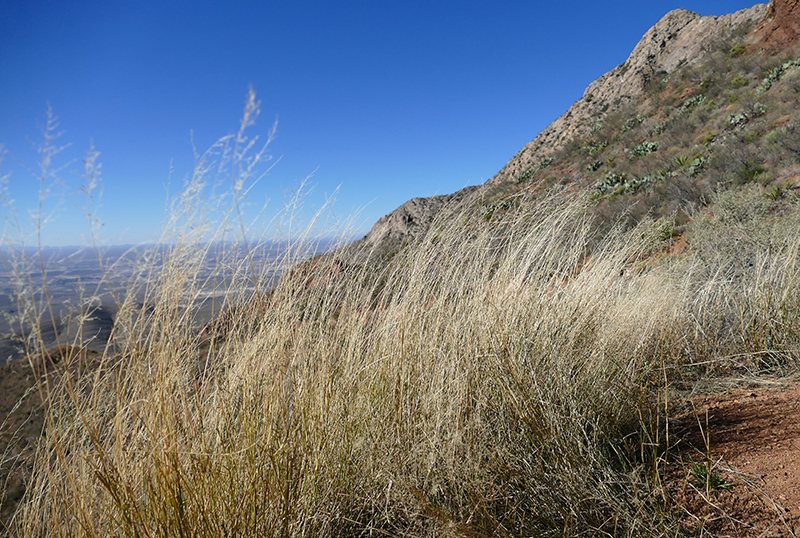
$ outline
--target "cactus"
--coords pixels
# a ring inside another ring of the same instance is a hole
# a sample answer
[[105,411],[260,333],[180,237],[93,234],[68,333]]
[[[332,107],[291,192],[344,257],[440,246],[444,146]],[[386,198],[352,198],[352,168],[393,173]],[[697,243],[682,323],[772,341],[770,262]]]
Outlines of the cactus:
[[608,145],[608,142],[605,140],[593,143],[587,146],[587,151],[591,157],[596,157],[604,151]]
[[626,121],[621,130],[622,134],[634,128],[644,122],[645,118],[638,114],[635,118],[631,118]]
[[552,156],[550,156],[542,159],[536,167],[529,169],[522,173],[517,177],[517,183],[524,181],[534,176],[538,172],[554,163],[556,159]]
[[747,114],[742,112],[743,113],[729,115],[726,119],[731,127],[737,127],[743,125],[749,121],[749,118]]
[[605,179],[599,182],[594,186],[598,196],[603,194],[614,193],[622,194],[623,193],[631,193],[650,183],[653,179],[647,176],[641,178],[631,177],[626,173],[612,173],[607,175]]
[[605,163],[601,160],[597,160],[587,166],[587,171],[592,172],[596,171]]
[[685,172],[691,176],[695,176],[704,168],[708,161],[708,159],[702,156],[696,156],[691,162]]
[[767,106],[762,103],[758,102],[757,102],[753,105],[752,110],[752,117],[757,117],[763,115],[767,112],[768,108]]
[[794,60],[788,61],[772,69],[756,90],[756,95],[760,95],[771,88],[773,84],[777,83],[783,76],[789,70],[800,67],[800,59],[796,59]]
[[601,130],[604,126],[602,123],[599,123],[595,125],[590,129],[589,134],[591,136],[595,134]]
[[702,94],[693,96],[687,99],[679,110],[678,113],[684,113],[693,109],[700,104],[706,101],[706,96]]
[[539,164],[539,169],[543,169],[549,166],[553,163],[555,162],[555,157],[551,156],[542,159]]
[[643,156],[648,155],[658,150],[658,144],[654,142],[643,142],[638,145],[631,148],[630,153],[632,157],[639,157]]

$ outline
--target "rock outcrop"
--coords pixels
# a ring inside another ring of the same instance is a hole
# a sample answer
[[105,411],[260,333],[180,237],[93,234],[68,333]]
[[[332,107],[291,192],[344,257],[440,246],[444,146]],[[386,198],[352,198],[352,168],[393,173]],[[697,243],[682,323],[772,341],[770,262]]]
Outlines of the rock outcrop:
[[424,198],[414,198],[408,201],[395,210],[379,219],[368,234],[357,243],[357,247],[382,253],[388,252],[400,248],[404,242],[410,241],[426,231],[435,217],[443,208],[466,201],[480,187],[470,186],[452,194],[440,195]]
[[646,33],[634,49],[627,61],[590,84],[581,99],[524,147],[490,182],[497,183],[516,180],[520,175],[544,158],[561,148],[574,137],[586,134],[605,117],[607,113],[621,106],[635,102],[643,93],[648,80],[654,76],[664,77],[675,70],[682,63],[693,63],[702,57],[702,52],[712,42],[746,21],[759,22],[768,10],[767,4],[758,4],[751,8],[727,15],[702,17],[696,13],[681,9],[671,11]]
[[[449,195],[412,199],[379,220],[368,234],[353,246],[382,253],[394,250],[426,230],[439,211],[447,205],[463,203],[478,195],[502,188],[502,184],[515,181],[542,160],[560,149],[574,137],[587,134],[610,113],[628,104],[634,104],[643,94],[648,81],[653,77],[665,77],[682,64],[699,61],[710,44],[745,22],[761,23],[766,42],[779,36],[797,36],[800,29],[797,16],[799,0],[774,0],[771,5],[762,4],[728,15],[703,17],[696,13],[681,9],[671,11],[646,32],[627,60],[589,85],[581,99],[524,147],[491,179],[482,187],[470,187]],[[793,23],[780,23],[785,18]]]
[[770,4],[768,10],[756,32],[759,37],[756,47],[772,51],[788,47],[797,43],[800,35],[800,0],[773,0]]

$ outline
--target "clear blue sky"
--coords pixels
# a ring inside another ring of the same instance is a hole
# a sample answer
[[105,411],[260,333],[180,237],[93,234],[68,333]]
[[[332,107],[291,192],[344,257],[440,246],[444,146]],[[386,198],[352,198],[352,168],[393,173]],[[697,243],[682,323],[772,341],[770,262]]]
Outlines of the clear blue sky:
[[77,170],[91,140],[101,153],[103,189],[100,216],[105,224],[102,239],[108,243],[136,243],[154,240],[162,224],[171,162],[173,191],[192,166],[190,131],[200,149],[236,128],[249,84],[262,102],[262,114],[252,133],[265,136],[276,117],[279,127],[270,152],[281,159],[248,198],[255,207],[270,198],[269,208],[278,209],[282,194],[310,175],[316,191],[305,200],[308,208],[319,207],[326,195],[339,188],[334,214],[341,219],[360,210],[358,221],[362,234],[381,216],[413,197],[447,193],[490,179],[519,149],[578,99],[591,81],[624,61],[646,31],[671,9],[686,8],[704,15],[721,15],[754,5],[748,0],[657,0],[646,2],[562,1],[558,2],[390,1],[377,0],[342,2],[294,0],[239,2],[8,0],[0,8],[0,140],[7,153],[0,172],[10,173],[9,193],[20,211],[35,203],[36,185],[8,154],[33,166],[37,163],[31,144],[40,141],[38,130],[49,102],[70,147],[58,157],[63,165],[60,217],[44,231],[47,244],[80,244],[87,229],[73,193],[82,182]]

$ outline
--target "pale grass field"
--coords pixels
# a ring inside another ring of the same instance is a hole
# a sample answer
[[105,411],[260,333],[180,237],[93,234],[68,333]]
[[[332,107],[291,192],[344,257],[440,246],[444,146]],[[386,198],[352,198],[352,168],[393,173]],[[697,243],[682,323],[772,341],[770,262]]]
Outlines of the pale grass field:
[[[174,250],[154,275],[144,263],[140,275],[148,275],[147,312],[122,302],[115,332],[115,349],[80,376],[64,360],[40,387],[47,405],[46,434],[40,440],[33,480],[13,524],[16,536],[675,536],[678,532],[660,481],[670,445],[668,422],[670,385],[688,369],[727,369],[734,360],[751,368],[793,368],[800,354],[800,236],[796,218],[771,222],[766,213],[732,223],[717,214],[697,216],[690,254],[668,256],[670,223],[663,220],[598,236],[589,225],[591,207],[583,194],[521,199],[518,208],[487,222],[476,208],[444,213],[425,236],[383,263],[356,264],[333,253],[286,275],[268,296],[260,274],[245,258],[221,262],[233,283],[225,304],[240,305],[207,338],[197,338],[184,302],[202,289],[195,276],[210,252],[189,225],[205,218],[203,190],[189,186],[164,237]],[[241,235],[235,202],[216,233],[219,238]],[[299,263],[309,255],[301,239],[277,264]],[[33,337],[30,356],[34,370],[47,367]],[[724,245],[732,230],[744,230],[740,241]],[[751,204],[753,194],[744,193],[729,204]]]

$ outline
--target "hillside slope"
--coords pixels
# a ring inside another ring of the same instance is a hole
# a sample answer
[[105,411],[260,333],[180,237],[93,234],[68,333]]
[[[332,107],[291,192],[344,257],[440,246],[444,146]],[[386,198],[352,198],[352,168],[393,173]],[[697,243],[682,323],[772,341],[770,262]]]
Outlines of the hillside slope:
[[490,183],[513,181],[540,160],[563,148],[570,139],[588,134],[593,127],[604,120],[608,115],[627,105],[633,105],[644,93],[645,87],[650,79],[657,76],[663,78],[674,72],[679,65],[699,63],[710,45],[747,21],[760,21],[767,11],[767,4],[758,4],[751,8],[720,17],[710,16],[702,17],[696,13],[682,9],[671,11],[646,32],[626,61],[593,82],[586,89],[582,98],[525,146],[491,179]]
[[[724,39],[744,24],[760,23],[764,36],[787,34],[781,29],[792,24],[786,15],[794,12],[782,6],[784,1],[774,2],[778,7],[761,4],[729,15],[704,17],[683,9],[672,10],[646,32],[627,60],[590,84],[581,99],[527,144],[492,178],[481,188],[469,187],[453,194],[413,199],[380,219],[366,236],[357,245],[381,252],[389,252],[412,240],[425,230],[439,210],[447,204],[460,204],[485,198],[497,198],[513,189],[510,185],[532,174],[540,164],[548,162],[553,154],[565,148],[570,141],[588,134],[609,116],[636,105],[641,99],[649,82],[655,77],[665,78],[683,65],[695,65],[703,59],[713,43]],[[767,41],[762,40],[762,47],[768,47]]]

